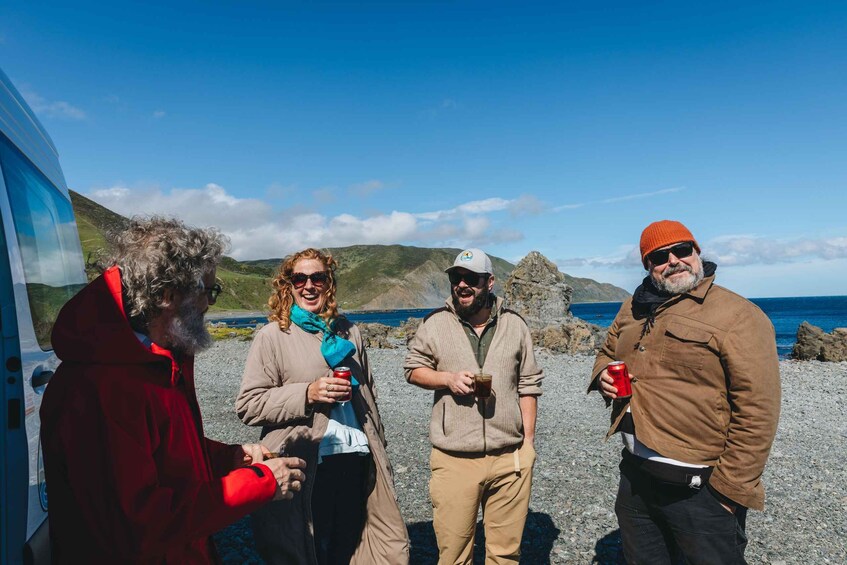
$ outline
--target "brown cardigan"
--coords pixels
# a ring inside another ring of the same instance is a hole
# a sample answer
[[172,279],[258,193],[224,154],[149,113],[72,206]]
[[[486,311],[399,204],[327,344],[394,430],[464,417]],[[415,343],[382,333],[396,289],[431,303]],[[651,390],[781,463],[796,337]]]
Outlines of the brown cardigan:
[[629,404],[639,441],[664,456],[694,464],[715,466],[709,484],[723,495],[744,506],[761,510],[765,502],[761,478],[777,428],[781,395],[778,359],[773,326],[763,312],[748,300],[715,284],[712,275],[690,292],[672,298],[656,310],[654,327],[641,338],[645,320],[634,320],[631,299],[624,303],[609,331],[607,340],[597,356],[588,390],[596,389],[598,376],[612,360],[625,361],[631,374],[635,376],[631,401],[614,401],[607,440],[616,430]]
[[[494,308],[497,327],[482,369],[492,375],[492,397],[482,406],[473,395],[455,396],[447,389],[434,390],[430,427],[431,444],[441,450],[468,453],[485,453],[522,444],[524,435],[522,416],[519,401],[519,396],[540,396],[543,373],[536,362],[531,335],[526,323],[518,314],[505,308],[502,298],[497,298]],[[480,370],[476,357],[449,297],[446,307],[436,311],[425,319],[410,342],[404,366],[407,382],[415,369],[423,367],[441,371]]]
[[[311,382],[332,373],[320,352],[321,334],[311,334],[292,324],[287,332],[282,332],[275,322],[258,331],[250,350],[236,403],[237,413],[245,424],[263,427],[261,442],[273,451],[285,450],[287,454],[303,458],[307,463],[307,478],[302,492],[289,501],[277,501],[266,505],[254,514],[253,524],[258,548],[268,562],[274,564],[316,564],[310,501],[317,465],[318,447],[328,424],[329,404],[319,405],[314,411],[306,406],[306,389]],[[355,565],[385,564],[407,565],[409,558],[409,543],[407,531],[397,503],[392,470],[385,448],[385,437],[375,398],[374,383],[360,331],[343,316],[337,321],[338,332],[356,344],[350,367],[360,386],[351,402],[367,436],[373,460],[370,489],[367,505],[367,520],[360,543],[351,563]]]

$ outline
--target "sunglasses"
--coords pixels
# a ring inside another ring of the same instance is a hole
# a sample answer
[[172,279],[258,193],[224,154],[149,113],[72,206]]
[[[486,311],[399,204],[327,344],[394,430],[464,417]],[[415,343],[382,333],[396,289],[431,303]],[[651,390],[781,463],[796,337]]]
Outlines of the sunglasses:
[[222,291],[222,285],[217,283],[212,286],[206,286],[201,283],[198,285],[198,289],[204,293],[205,293],[210,303],[214,303]]
[[320,271],[308,275],[303,273],[294,273],[288,278],[294,288],[299,289],[306,285],[307,280],[311,280],[314,286],[321,287],[327,284],[329,277],[328,273],[324,271]]
[[654,266],[663,265],[669,261],[669,257],[671,253],[677,258],[680,259],[691,256],[694,250],[694,246],[692,242],[683,242],[666,249],[653,251],[646,256]]
[[487,280],[489,274],[481,274],[470,272],[460,273],[456,271],[452,271],[447,274],[451,285],[458,285],[460,281],[464,281],[467,286],[474,287],[479,285],[482,280]]

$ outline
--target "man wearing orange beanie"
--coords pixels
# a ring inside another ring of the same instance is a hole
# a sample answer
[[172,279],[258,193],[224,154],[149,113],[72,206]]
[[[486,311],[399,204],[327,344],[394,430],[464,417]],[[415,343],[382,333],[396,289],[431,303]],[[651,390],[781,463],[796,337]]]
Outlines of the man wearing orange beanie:
[[[745,526],[747,508],[763,509],[764,493],[761,478],[776,431],[780,406],[779,368],[773,326],[763,312],[752,303],[715,283],[716,264],[701,259],[699,243],[681,222],[666,220],[651,223],[641,234],[640,247],[643,266],[649,272],[632,297],[623,304],[596,359],[588,390],[598,389],[612,407],[609,437],[620,431],[623,441],[620,483],[615,507],[627,563],[672,564],[682,557],[691,564],[743,563],[747,540]],[[606,367],[612,361],[624,361],[629,371],[632,396],[621,397]]]

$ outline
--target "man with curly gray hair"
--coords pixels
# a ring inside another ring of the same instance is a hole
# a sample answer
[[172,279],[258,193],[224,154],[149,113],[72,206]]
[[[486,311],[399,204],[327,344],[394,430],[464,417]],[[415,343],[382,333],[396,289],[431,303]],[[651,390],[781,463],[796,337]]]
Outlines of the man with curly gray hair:
[[170,308],[176,294],[202,299],[204,295],[209,305],[213,304],[222,289],[215,281],[216,268],[227,244],[225,236],[213,229],[189,229],[177,220],[154,216],[150,220],[132,221],[129,229],[113,235],[111,258],[109,264],[117,266],[120,272],[126,312],[131,327],[137,332],[157,335],[155,342],[182,353],[195,354],[211,346],[211,338],[206,329],[203,316],[206,310],[197,308],[193,300],[183,300],[177,309]]
[[62,308],[53,330],[52,343],[61,363],[46,390],[41,408],[43,456],[50,490],[50,532],[54,563],[138,563],[145,562],[216,563],[218,559],[210,535],[273,499],[290,498],[303,487],[305,462],[297,458],[265,458],[271,454],[260,445],[227,445],[205,438],[194,386],[193,355],[212,344],[202,317],[221,291],[215,273],[227,243],[220,231],[188,227],[179,220],[155,217],[132,220],[127,228],[114,236],[109,267]]

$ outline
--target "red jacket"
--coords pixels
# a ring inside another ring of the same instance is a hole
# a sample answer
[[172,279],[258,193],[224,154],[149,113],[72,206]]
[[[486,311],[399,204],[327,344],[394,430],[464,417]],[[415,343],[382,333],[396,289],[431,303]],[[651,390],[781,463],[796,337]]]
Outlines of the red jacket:
[[123,308],[119,270],[113,267],[86,287],[61,310],[51,338],[61,363],[45,392],[41,410],[41,434],[49,498],[50,532],[55,563],[218,563],[210,535],[258,508],[274,496],[277,484],[269,467],[258,465],[233,469],[238,448],[206,439],[195,392],[192,356],[178,361],[170,352],[154,345],[151,350],[142,345],[130,327]]

